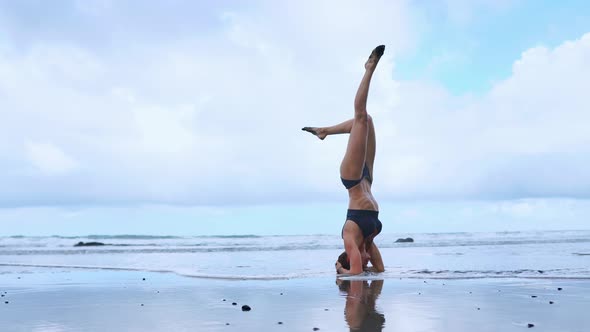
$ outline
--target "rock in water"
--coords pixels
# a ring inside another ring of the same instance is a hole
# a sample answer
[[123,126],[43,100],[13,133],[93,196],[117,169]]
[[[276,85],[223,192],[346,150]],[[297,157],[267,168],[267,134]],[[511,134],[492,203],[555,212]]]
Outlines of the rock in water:
[[242,307],[242,311],[250,311],[251,309],[251,307],[247,305],[243,305]]
[[410,243],[414,242],[413,238],[409,238],[410,237],[406,238],[400,238],[395,241],[397,243]]
[[106,244],[99,242],[78,242],[78,243],[74,245],[74,247],[78,247],[93,246],[103,246]]

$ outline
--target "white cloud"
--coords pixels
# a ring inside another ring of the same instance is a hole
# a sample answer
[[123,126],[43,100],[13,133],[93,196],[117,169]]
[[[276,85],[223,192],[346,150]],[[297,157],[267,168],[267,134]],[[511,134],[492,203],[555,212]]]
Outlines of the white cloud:
[[26,154],[29,160],[34,167],[46,175],[62,175],[78,168],[78,163],[71,157],[66,154],[58,147],[50,143],[27,142],[25,145],[26,150]]
[[556,196],[587,196],[590,179],[587,172],[590,134],[584,124],[590,122],[590,114],[584,111],[590,106],[584,87],[590,85],[590,33],[578,40],[567,42],[554,49],[538,47],[526,51],[515,63],[512,76],[496,84],[490,92],[482,97],[459,98],[451,96],[439,87],[418,83],[402,83],[398,92],[401,100],[393,115],[397,130],[389,146],[383,147],[381,155],[388,159],[378,164],[388,170],[386,193],[414,193],[418,195],[499,197]]
[[[70,40],[34,39],[24,46],[6,42],[0,48],[0,154],[4,156],[0,178],[14,185],[0,188],[0,197],[19,197],[25,201],[34,192],[34,203],[70,202],[91,204],[136,203],[212,204],[346,198],[338,180],[338,166],[345,150],[346,136],[331,137],[321,142],[299,131],[303,125],[329,125],[351,118],[353,97],[368,53],[378,42],[387,44],[386,57],[382,60],[372,86],[368,108],[376,121],[378,140],[375,188],[378,198],[571,196],[588,195],[590,175],[578,174],[588,165],[587,100],[584,87],[588,85],[588,36],[553,49],[533,48],[515,62],[513,75],[482,97],[456,97],[434,83],[394,81],[395,56],[412,48],[417,38],[414,27],[416,14],[406,2],[375,1],[371,6],[354,3],[310,2],[254,4],[246,8],[207,8],[206,24],[162,10],[160,20],[174,22],[173,27],[152,36],[144,21],[131,20],[128,27],[108,23],[110,16],[116,22],[117,2],[85,7],[78,15],[108,32],[112,47],[79,41],[77,35],[98,37],[84,23]],[[66,179],[57,185],[16,171],[32,162],[44,175],[59,174]],[[26,144],[28,151],[25,159],[12,142]]]

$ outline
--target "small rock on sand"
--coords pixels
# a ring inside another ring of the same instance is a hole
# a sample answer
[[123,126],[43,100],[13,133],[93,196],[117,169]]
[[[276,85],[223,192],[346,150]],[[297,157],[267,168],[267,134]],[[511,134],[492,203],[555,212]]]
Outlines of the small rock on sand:
[[549,304],[553,304],[554,302],[553,301],[549,301]]
[[559,291],[561,291],[563,289],[560,287],[556,289]]
[[531,323],[528,323],[527,327],[530,328],[534,327],[535,325]]
[[537,298],[537,296],[536,295],[532,295],[531,298]]
[[9,301],[5,301],[5,304],[9,304]]
[[238,304],[235,302],[233,302],[232,305],[234,305],[234,306]]
[[279,320],[278,324],[281,325],[284,323],[280,321]]
[[242,311],[250,311],[251,309],[252,308],[248,305],[243,305],[242,307]]
[[316,331],[321,330],[319,328],[315,327],[314,326],[313,331]]

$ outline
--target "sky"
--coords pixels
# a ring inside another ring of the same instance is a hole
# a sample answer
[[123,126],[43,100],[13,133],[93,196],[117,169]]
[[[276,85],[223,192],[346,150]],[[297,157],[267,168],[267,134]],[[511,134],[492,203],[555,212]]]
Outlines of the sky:
[[368,103],[378,137],[373,189],[386,233],[576,229],[589,229],[590,197],[590,98],[590,4],[584,1],[475,0],[408,1],[183,1],[96,0],[20,1],[0,0],[0,235],[166,234],[171,235],[256,234],[339,234],[346,213],[347,195],[337,173],[348,141],[344,134],[321,141],[299,130],[304,126],[329,126],[353,117],[352,103],[368,54],[377,44],[387,45],[373,80]]

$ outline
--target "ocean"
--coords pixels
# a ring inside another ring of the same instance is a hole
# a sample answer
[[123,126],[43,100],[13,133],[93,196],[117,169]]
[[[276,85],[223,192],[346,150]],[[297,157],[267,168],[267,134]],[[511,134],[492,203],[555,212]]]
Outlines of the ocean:
[[[250,280],[269,280],[322,277],[335,275],[334,264],[343,247],[340,237],[336,235],[265,236],[247,235],[225,236],[157,236],[123,235],[113,236],[92,235],[78,237],[60,236],[38,237],[18,236],[0,237],[0,274],[21,273],[32,273],[49,270],[60,272],[84,269],[117,270],[163,272],[198,278]],[[378,236],[375,241],[382,253],[387,272],[379,274],[379,278],[432,278],[445,279],[514,278],[590,279],[590,230],[573,231],[558,231],[471,233],[403,234],[385,234]],[[98,247],[73,247],[77,242],[94,242],[106,244]],[[413,237],[414,243],[396,243],[397,238]]]

